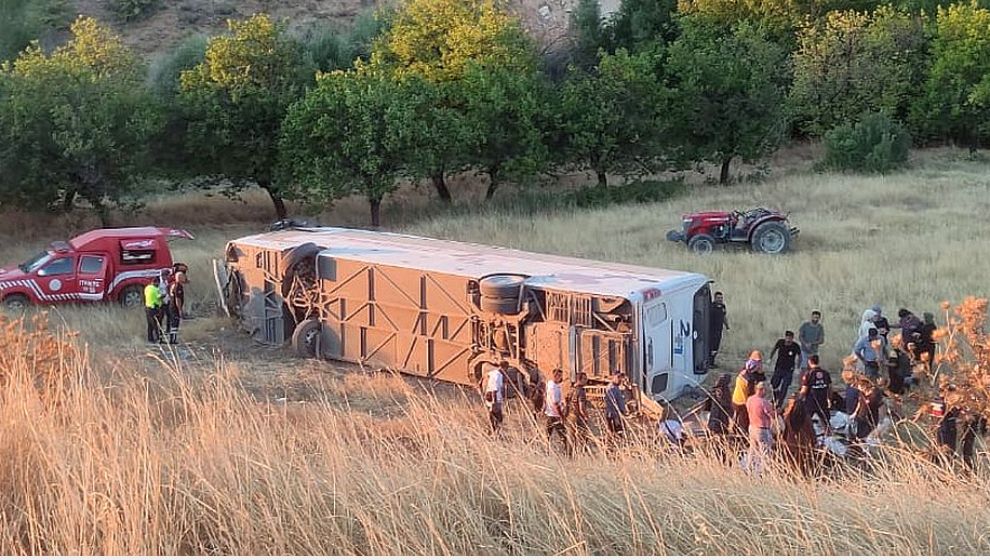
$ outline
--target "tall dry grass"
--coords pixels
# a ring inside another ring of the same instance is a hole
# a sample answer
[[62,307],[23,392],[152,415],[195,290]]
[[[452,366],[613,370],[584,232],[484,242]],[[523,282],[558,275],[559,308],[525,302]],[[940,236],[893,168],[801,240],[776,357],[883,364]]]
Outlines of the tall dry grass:
[[[283,404],[258,401],[241,389],[238,366],[222,361],[196,366],[139,360],[122,364],[89,355],[83,347],[62,335],[5,321],[0,326],[5,353],[0,359],[0,554],[720,554],[978,554],[987,552],[990,490],[985,478],[963,479],[928,463],[894,458],[871,474],[812,481],[795,477],[778,464],[759,480],[704,456],[683,457],[660,450],[647,441],[632,443],[619,452],[566,458],[548,452],[521,408],[511,406],[505,438],[491,439],[475,402],[414,391],[396,378],[355,378],[321,401]],[[349,397],[376,399],[382,406],[361,412],[348,407]],[[148,374],[139,376],[142,361],[148,362]]]

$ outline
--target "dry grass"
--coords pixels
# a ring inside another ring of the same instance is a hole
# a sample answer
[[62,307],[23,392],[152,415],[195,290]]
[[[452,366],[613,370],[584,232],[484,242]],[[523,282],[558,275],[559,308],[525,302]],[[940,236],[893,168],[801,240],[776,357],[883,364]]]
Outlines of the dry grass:
[[[37,380],[27,376],[38,353],[23,351],[1,361],[0,416],[0,553],[7,554],[732,554],[976,554],[987,551],[990,490],[984,479],[962,480],[934,466],[904,458],[891,460],[872,475],[811,482],[799,480],[780,467],[757,481],[706,456],[683,457],[663,452],[647,442],[631,444],[620,453],[583,455],[570,460],[547,452],[521,408],[510,408],[507,437],[491,441],[476,405],[464,399],[442,399],[407,388],[390,378],[366,379],[347,390],[393,402],[395,414],[369,415],[329,401],[284,405],[257,402],[240,389],[238,367],[219,363],[204,368],[158,367],[159,375],[136,376],[134,364],[116,365],[74,351],[71,342],[42,336],[37,343],[66,356],[49,375],[59,381],[46,393],[39,393]],[[3,325],[5,349],[23,343],[24,333],[17,326]]]

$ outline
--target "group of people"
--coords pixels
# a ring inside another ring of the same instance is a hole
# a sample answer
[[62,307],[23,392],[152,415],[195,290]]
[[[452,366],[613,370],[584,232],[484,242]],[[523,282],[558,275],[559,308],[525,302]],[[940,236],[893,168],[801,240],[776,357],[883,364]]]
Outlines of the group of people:
[[[535,414],[542,418],[547,438],[569,452],[575,448],[587,448],[592,437],[591,422],[592,409],[587,392],[588,376],[584,373],[578,373],[571,381],[571,389],[564,394],[564,372],[560,369],[555,369],[547,380],[535,384],[529,397]],[[508,361],[501,361],[497,368],[491,369],[481,378],[480,387],[488,414],[489,422],[493,433],[498,434],[504,419],[504,405],[510,378],[510,369]],[[613,375],[605,390],[604,425],[609,438],[621,437],[625,430],[624,418],[628,415],[627,396],[629,389],[627,379],[622,373]]]
[[164,343],[177,344],[179,329],[185,307],[185,285],[188,281],[187,276],[188,268],[184,263],[175,263],[171,269],[165,269],[161,271],[159,277],[150,282],[144,289],[144,302],[147,326],[147,342],[153,344]]

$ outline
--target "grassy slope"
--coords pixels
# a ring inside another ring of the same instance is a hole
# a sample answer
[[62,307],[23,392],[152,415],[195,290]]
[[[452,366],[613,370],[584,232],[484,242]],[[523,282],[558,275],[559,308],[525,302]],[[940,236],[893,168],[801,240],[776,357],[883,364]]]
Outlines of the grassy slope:
[[[646,442],[619,456],[590,455],[567,461],[545,454],[520,408],[510,408],[507,439],[490,443],[476,402],[454,390],[435,398],[393,378],[330,375],[329,368],[300,369],[314,389],[303,404],[259,404],[236,385],[274,372],[284,360],[275,353],[229,354],[216,364],[208,352],[175,368],[144,352],[140,314],[111,309],[59,311],[90,345],[90,361],[67,360],[54,371],[69,382],[70,396],[54,407],[18,377],[37,370],[5,328],[0,371],[8,381],[0,390],[0,516],[0,552],[109,553],[642,553],[960,554],[986,552],[990,488],[984,479],[958,479],[913,457],[895,458],[875,475],[808,483],[777,470],[758,482],[713,460],[654,455]],[[400,224],[405,231],[568,254],[703,271],[716,278],[727,297],[734,328],[727,340],[727,354],[738,360],[752,346],[767,347],[780,330],[795,326],[813,305],[824,309],[829,332],[826,361],[833,369],[850,344],[861,309],[875,302],[923,311],[966,294],[985,295],[987,180],[985,163],[965,161],[950,152],[929,152],[910,172],[879,178],[792,174],[758,185],[698,188],[691,197],[663,204],[528,214],[481,211]],[[774,205],[792,212],[803,233],[794,254],[776,259],[732,251],[697,259],[662,238],[683,210]],[[259,228],[266,214],[262,198],[244,206],[189,198],[152,204],[154,222],[171,225],[191,224],[200,240],[175,246],[177,257],[193,265],[193,297],[205,314],[210,296],[209,261],[230,237]],[[3,223],[21,233],[2,237],[0,260],[29,255],[54,229],[26,228],[9,216]],[[365,217],[360,201],[345,201],[325,219],[355,224]],[[189,324],[188,337],[208,342],[222,323],[204,318]],[[224,219],[256,222],[211,229],[204,225]],[[419,198],[407,192],[402,199],[411,207]]]

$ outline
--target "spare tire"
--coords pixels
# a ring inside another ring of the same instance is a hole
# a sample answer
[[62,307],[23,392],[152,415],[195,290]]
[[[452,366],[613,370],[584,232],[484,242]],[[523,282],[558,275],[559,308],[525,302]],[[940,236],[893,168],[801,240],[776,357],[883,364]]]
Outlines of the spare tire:
[[518,299],[522,287],[527,277],[522,275],[514,274],[496,274],[479,279],[479,290],[482,296],[497,299]]
[[[314,259],[322,249],[322,248],[311,242],[306,242],[292,249],[282,257],[280,269],[282,285],[281,286],[281,293],[283,297],[287,297],[292,286],[293,278],[296,273],[296,268],[302,263],[308,259]],[[315,262],[311,272],[314,276],[313,280],[315,280]]]
[[503,298],[495,298],[482,296],[480,303],[480,307],[482,311],[493,313],[508,315],[514,315],[520,312],[519,297]]

